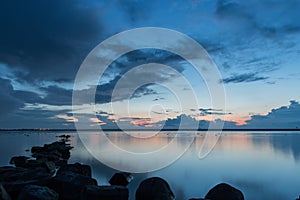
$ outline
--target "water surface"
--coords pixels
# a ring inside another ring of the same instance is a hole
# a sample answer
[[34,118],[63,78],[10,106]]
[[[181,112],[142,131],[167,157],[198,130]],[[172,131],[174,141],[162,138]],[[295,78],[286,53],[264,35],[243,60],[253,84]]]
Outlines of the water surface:
[[[130,192],[130,199],[133,199],[135,190],[139,183],[145,178],[155,176],[159,176],[167,180],[179,200],[194,197],[203,197],[211,187],[221,182],[226,182],[242,190],[246,199],[254,199],[258,200],[273,199],[273,200],[294,199],[300,195],[300,132],[224,132],[215,147],[208,156],[202,159],[198,159],[198,151],[204,139],[204,133],[199,132],[193,143],[187,151],[177,161],[165,168],[148,173],[134,174],[135,179],[129,184]],[[88,164],[92,166],[93,176],[97,179],[99,184],[107,184],[109,179],[115,171],[96,160],[86,149],[82,143],[76,132],[0,132],[0,166],[8,164],[10,157],[17,155],[30,155],[30,152],[25,151],[33,146],[40,145],[58,140],[57,135],[68,134],[72,135],[70,143],[75,147],[71,152],[71,158],[69,162],[79,162]],[[149,140],[146,144],[137,139],[120,132],[108,132],[107,134],[111,141],[121,147],[129,151],[147,152],[167,145],[173,139],[175,132],[164,132],[159,134],[159,136]],[[101,137],[96,133],[91,132],[85,137],[88,137],[89,145],[106,145],[101,143]],[[174,151],[185,147],[187,140],[186,136],[181,138],[174,147]],[[162,159],[166,158],[167,154],[163,154],[157,159]],[[126,164],[126,158],[123,158],[120,164]],[[186,135],[183,131],[182,136]]]

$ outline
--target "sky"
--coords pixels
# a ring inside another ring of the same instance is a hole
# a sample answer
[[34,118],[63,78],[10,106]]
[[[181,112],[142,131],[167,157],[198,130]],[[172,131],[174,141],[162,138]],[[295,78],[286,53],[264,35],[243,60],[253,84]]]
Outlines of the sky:
[[[254,0],[250,1],[204,0],[161,1],[115,0],[106,1],[94,0],[28,0],[1,1],[0,12],[0,128],[74,128],[74,124],[81,120],[78,116],[83,117],[87,120],[87,127],[101,126],[105,128],[115,128],[119,126],[127,128],[177,128],[181,122],[186,129],[195,123],[199,123],[199,128],[206,128],[211,124],[224,124],[224,128],[300,128],[300,0]],[[72,96],[76,75],[85,58],[97,45],[115,34],[131,29],[144,27],[160,27],[174,30],[185,34],[201,44],[217,67],[221,76],[219,83],[225,87],[226,107],[214,107],[205,80],[195,74],[193,67],[176,54],[158,49],[137,50],[127,53],[111,63],[97,85],[91,85],[78,91],[84,97],[87,93],[96,88],[95,103],[95,107],[86,102],[72,106]],[[150,77],[166,85],[154,84],[140,85],[130,97],[125,91],[145,77]],[[197,106],[189,105],[189,98],[186,87],[180,84],[183,76],[196,92]],[[164,68],[159,66],[133,71],[138,65],[157,63],[170,66],[173,70]],[[113,99],[114,89],[122,80],[121,89]],[[125,77],[129,71],[136,75],[133,79]],[[174,94],[167,86],[175,86],[178,93]]]

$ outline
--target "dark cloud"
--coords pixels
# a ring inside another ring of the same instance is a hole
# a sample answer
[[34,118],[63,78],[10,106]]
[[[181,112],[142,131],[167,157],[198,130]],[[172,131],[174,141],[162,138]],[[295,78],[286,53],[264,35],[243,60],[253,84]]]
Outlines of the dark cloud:
[[152,113],[160,115],[167,115],[165,114],[167,113],[163,112],[152,111]]
[[66,115],[64,114],[70,112],[70,110],[66,110],[62,109],[58,111],[49,110],[45,109],[40,109],[22,110],[18,109],[13,115],[6,115],[2,119],[0,116],[0,127],[3,128],[36,128],[69,128],[73,129],[75,127],[74,126],[73,122],[68,122],[64,119],[56,117],[54,116],[61,115]]
[[229,115],[233,113],[227,112],[223,112],[223,110],[221,109],[205,108],[201,108],[199,109],[200,113],[200,116],[213,115]]
[[70,89],[67,89],[56,86],[50,86],[45,88],[41,88],[46,94],[47,95],[43,98],[41,98],[39,102],[35,102],[38,103],[39,103],[51,105],[71,105],[72,103],[72,92],[74,92]]
[[177,117],[172,119],[168,118],[166,121],[158,122],[158,124],[163,125],[164,125],[163,128],[168,129],[177,129],[181,128],[186,129],[196,129],[194,128],[203,129],[208,129],[210,125],[210,123],[213,123],[214,127],[221,127],[229,129],[232,128],[237,128],[236,123],[234,122],[229,121],[225,121],[218,119],[217,119],[214,121],[203,120],[199,120],[199,121],[192,117],[184,114],[178,116]]
[[274,109],[273,109],[266,115],[255,115],[251,116],[251,119],[247,121],[246,120],[247,124],[245,127],[250,128],[299,128],[300,126],[300,122],[299,118],[300,114],[300,106],[299,102],[295,101],[290,101],[290,103],[288,106],[284,106]]
[[236,74],[222,80],[221,81],[221,82],[226,84],[231,83],[237,83],[248,82],[252,82],[264,80],[268,79],[268,77],[259,76],[255,73],[246,73],[244,74]]
[[29,72],[25,78],[31,81],[36,80],[73,79],[77,69],[88,52],[100,41],[101,33],[100,14],[103,8],[93,1],[82,1],[76,0],[74,1],[56,0],[49,1],[45,0],[38,1],[34,0],[23,1],[14,0],[10,1],[2,1],[0,9],[0,23],[2,27],[0,34],[0,62],[8,64],[10,66],[16,66],[24,68]]
[[5,116],[9,115],[13,112],[19,109],[23,106],[23,101],[19,99],[14,96],[14,92],[15,92],[11,84],[10,80],[2,79],[0,78],[1,91],[0,94],[0,110],[1,110],[0,114],[0,118],[4,118]]
[[152,95],[157,94],[157,91],[156,91],[148,87],[154,84],[146,84],[148,85],[144,85],[138,88],[130,98],[132,99],[133,98],[137,98],[148,95]]
[[[300,17],[299,10],[300,6],[300,2],[296,0],[292,1],[285,1],[281,0],[275,1],[253,1],[249,2],[245,1],[238,1],[218,0],[216,4],[216,8],[215,13],[219,20],[224,21],[231,21],[232,24],[237,24],[236,28],[247,31],[252,34],[255,33],[259,33],[267,37],[276,37],[284,33],[294,33],[300,31],[300,24],[299,20],[296,20]],[[274,18],[276,20],[274,23]]]

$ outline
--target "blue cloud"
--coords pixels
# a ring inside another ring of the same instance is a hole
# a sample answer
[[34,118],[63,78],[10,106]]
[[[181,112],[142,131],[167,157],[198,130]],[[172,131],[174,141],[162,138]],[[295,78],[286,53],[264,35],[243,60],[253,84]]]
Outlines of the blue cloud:
[[300,122],[299,118],[300,114],[300,106],[299,102],[292,100],[288,106],[282,106],[278,108],[274,109],[271,110],[268,114],[264,115],[253,115],[250,120],[246,121],[247,123],[248,124],[243,127],[250,128],[300,128]]
[[268,77],[259,76],[255,73],[247,73],[243,74],[236,74],[224,79],[219,82],[221,82],[226,84],[231,83],[237,83],[250,82],[254,82],[268,79]]

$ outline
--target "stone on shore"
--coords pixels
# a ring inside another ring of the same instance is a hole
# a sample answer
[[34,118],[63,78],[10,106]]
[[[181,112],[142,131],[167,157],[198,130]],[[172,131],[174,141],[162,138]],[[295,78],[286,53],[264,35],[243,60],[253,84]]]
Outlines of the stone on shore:
[[188,200],[208,200],[210,199],[198,198],[192,198],[190,199]]
[[60,167],[60,168],[57,172],[57,174],[60,174],[66,171],[69,171],[79,174],[89,177],[92,177],[92,173],[91,168],[89,165],[79,164],[81,163],[76,163],[74,164],[68,164]]
[[18,200],[54,200],[58,200],[59,198],[59,197],[58,193],[53,190],[49,188],[44,186],[30,185],[26,185],[22,190],[18,198]]
[[97,181],[93,178],[76,173],[69,171],[64,171],[51,179],[50,179],[47,185],[50,188],[56,191],[59,195],[61,199],[71,200],[72,199],[80,199],[80,195],[81,191],[85,186],[90,185],[97,185]]
[[16,199],[19,194],[23,188],[24,187],[29,184],[43,185],[44,184],[51,178],[51,174],[47,172],[48,171],[44,168],[22,168],[16,167],[18,168],[7,166],[5,167],[0,167],[0,181],[5,189],[11,197],[12,199]]
[[122,186],[103,186],[87,185],[82,191],[81,196],[81,200],[99,200],[97,199],[106,200],[128,200],[129,194],[129,192],[127,188]]
[[13,164],[17,167],[22,167],[26,164],[28,159],[30,158],[26,156],[15,156],[11,158],[9,164]]
[[136,200],[171,200],[175,199],[175,197],[169,185],[164,179],[157,177],[154,177],[146,179],[145,180],[141,182],[135,194]]
[[113,185],[126,186],[130,183],[133,178],[131,174],[130,173],[122,172],[117,172],[119,173],[115,173],[109,181],[110,184]]
[[205,199],[216,200],[244,200],[244,196],[242,192],[239,190],[225,183],[220,183],[222,184],[219,184],[214,187],[206,194]]
[[0,200],[11,200],[10,196],[9,195],[5,189],[1,184],[0,187]]
[[43,147],[35,146],[31,148],[32,157],[36,158],[36,160],[43,161],[50,161],[54,162],[56,166],[62,166],[68,163],[67,162],[67,161],[70,157],[70,150],[74,147],[72,147],[64,141],[58,141],[50,144],[45,144]]

